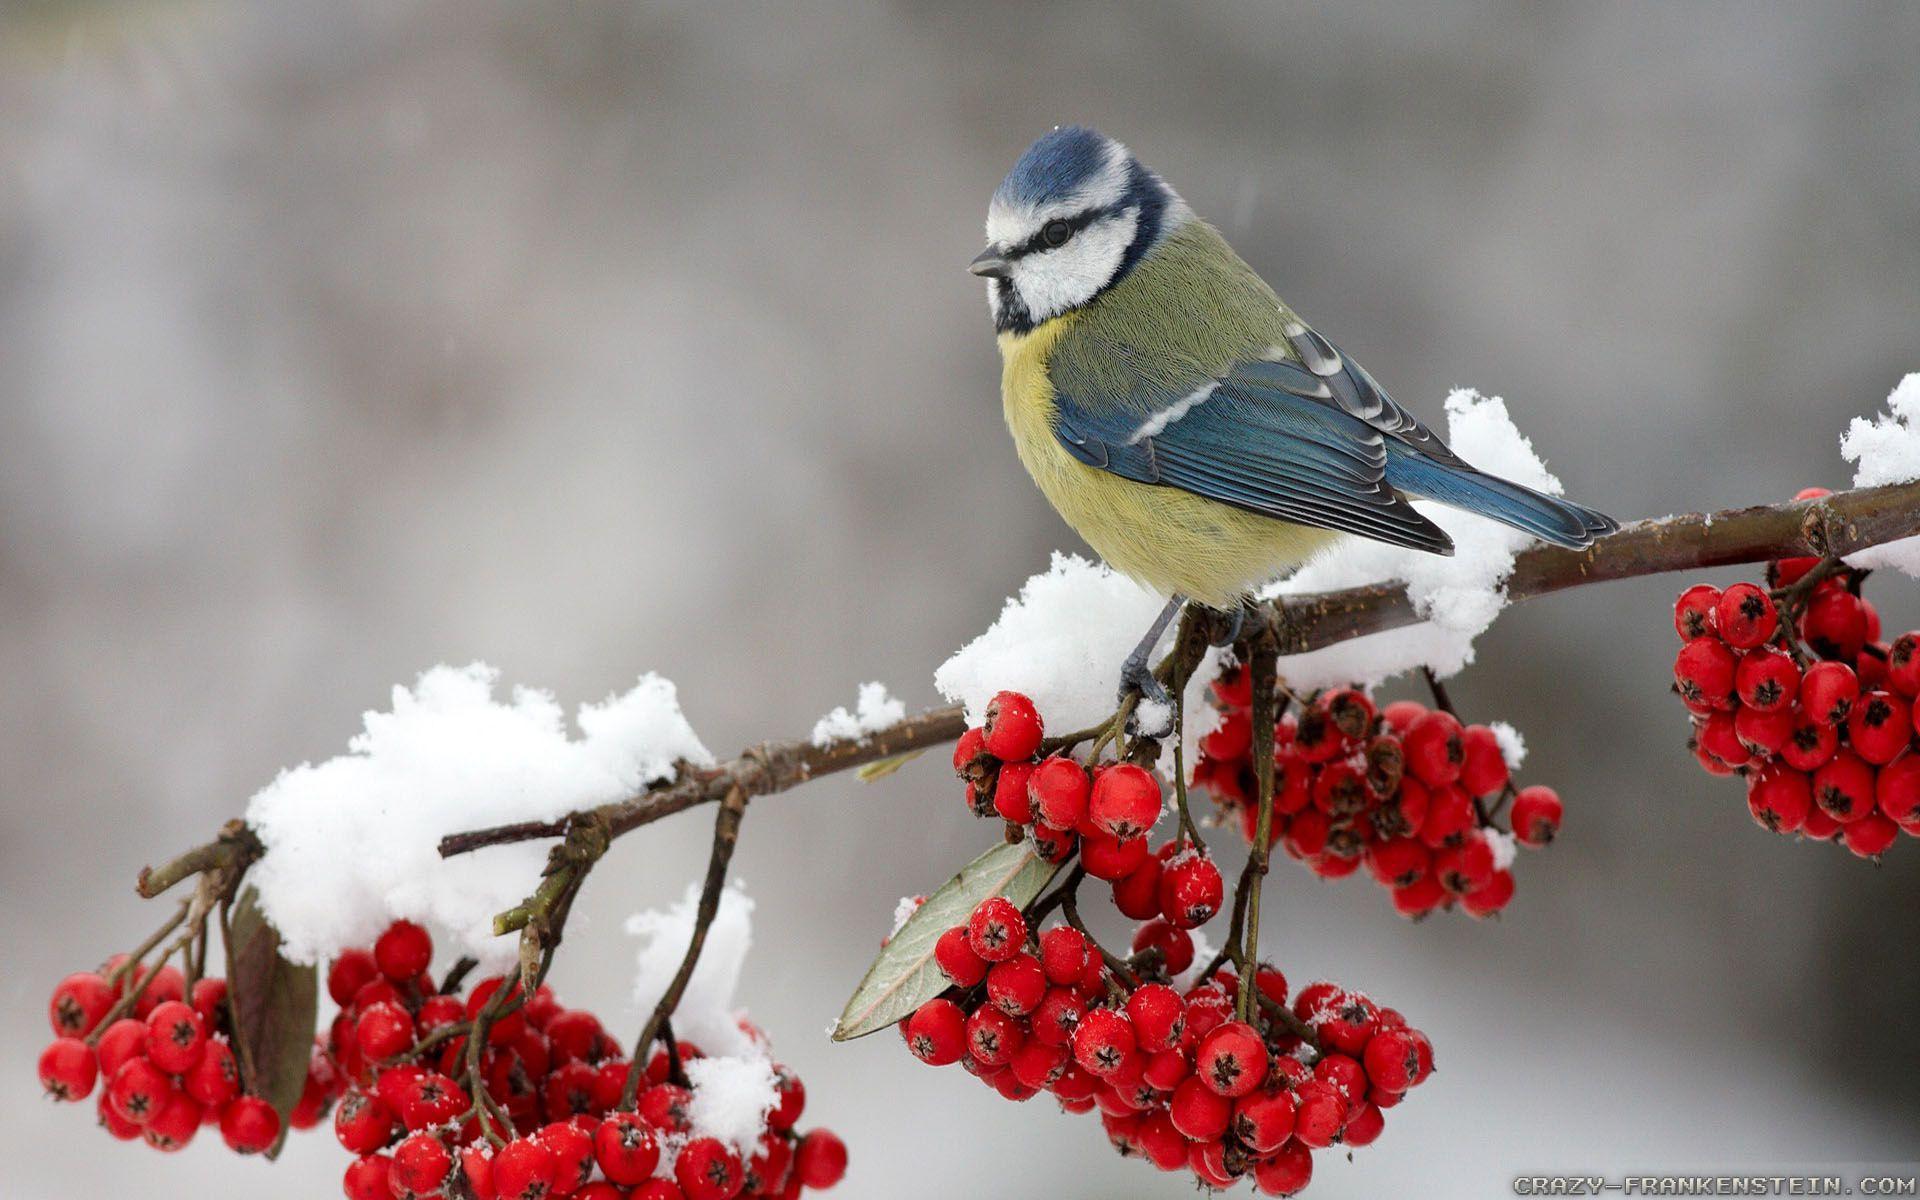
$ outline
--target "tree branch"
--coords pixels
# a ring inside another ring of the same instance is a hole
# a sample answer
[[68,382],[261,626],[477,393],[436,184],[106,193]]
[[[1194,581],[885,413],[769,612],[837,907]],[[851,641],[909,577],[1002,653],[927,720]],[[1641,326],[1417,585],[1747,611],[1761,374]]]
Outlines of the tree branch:
[[[1841,492],[1813,500],[1673,516],[1633,523],[1582,551],[1542,545],[1519,553],[1506,587],[1509,600],[1520,601],[1582,585],[1660,573],[1802,556],[1847,555],[1868,547],[1920,533],[1920,482]],[[856,742],[837,742],[823,748],[799,740],[765,743],[731,761],[708,768],[685,768],[677,781],[559,821],[518,823],[450,835],[440,841],[440,854],[450,857],[493,845],[566,835],[573,822],[591,814],[613,838],[666,816],[726,798],[736,787],[750,797],[785,791],[817,777],[853,769],[954,741],[967,727],[958,705],[924,712]],[[1400,583],[1384,583],[1332,592],[1287,596],[1283,613],[1266,606],[1283,654],[1295,654],[1415,623],[1420,619]]]

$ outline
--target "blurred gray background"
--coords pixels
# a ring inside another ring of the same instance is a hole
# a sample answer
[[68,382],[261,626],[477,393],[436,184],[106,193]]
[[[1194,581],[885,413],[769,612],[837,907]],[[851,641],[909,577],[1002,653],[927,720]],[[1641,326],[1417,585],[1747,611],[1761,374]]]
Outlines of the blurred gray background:
[[[1920,363],[1920,10],[1913,6],[928,4],[14,3],[0,5],[0,892],[8,917],[0,1123],[8,1197],[232,1195],[335,1196],[345,1157],[323,1132],[271,1168],[203,1140],[175,1160],[107,1141],[85,1110],[42,1103],[30,1077],[51,982],[137,940],[158,916],[129,890],[139,865],[204,837],[282,765],[334,754],[394,683],[435,662],[483,658],[574,705],[661,669],[714,750],[797,733],[872,677],[927,705],[931,672],[1053,548],[1077,545],[1022,475],[1000,422],[995,354],[972,256],[989,192],[1027,141],[1057,121],[1087,120],[1128,141],[1298,307],[1430,418],[1452,384],[1503,394],[1572,494],[1627,517],[1779,499],[1805,483],[1844,484],[1835,435]],[[1315,1196],[1503,1196],[1516,1172],[1787,1167],[1920,1157],[1920,846],[1903,841],[1880,869],[1754,828],[1736,786],[1694,769],[1667,682],[1673,577],[1566,594],[1508,614],[1454,694],[1472,715],[1515,719],[1533,747],[1525,777],[1561,786],[1571,814],[1561,844],[1521,863],[1519,900],[1499,923],[1397,921],[1377,888],[1276,872],[1264,929],[1288,974],[1362,985],[1433,1032],[1442,1070],[1353,1161],[1322,1154]],[[844,1196],[1174,1196],[1190,1185],[1111,1155],[1095,1122],[1001,1101],[960,1074],[916,1065],[889,1035],[837,1048],[823,1034],[903,894],[927,889],[994,835],[964,816],[951,778],[931,760],[878,787],[836,780],[756,805],[736,864],[762,904],[743,998],[809,1083],[809,1120],[840,1130],[854,1150]],[[709,831],[688,817],[621,846],[592,880],[555,979],[563,998],[632,1024],[625,913],[678,894]],[[1885,577],[1870,590],[1895,631],[1920,619],[1910,582]]]

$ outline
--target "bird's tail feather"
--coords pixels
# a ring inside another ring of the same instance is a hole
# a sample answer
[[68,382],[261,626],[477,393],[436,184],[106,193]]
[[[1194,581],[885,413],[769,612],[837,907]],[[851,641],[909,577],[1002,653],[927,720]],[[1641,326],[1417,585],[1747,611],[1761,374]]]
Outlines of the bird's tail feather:
[[1590,508],[1547,495],[1460,464],[1437,461],[1410,449],[1401,452],[1390,439],[1386,481],[1398,490],[1487,517],[1562,546],[1582,549],[1619,527],[1616,521]]

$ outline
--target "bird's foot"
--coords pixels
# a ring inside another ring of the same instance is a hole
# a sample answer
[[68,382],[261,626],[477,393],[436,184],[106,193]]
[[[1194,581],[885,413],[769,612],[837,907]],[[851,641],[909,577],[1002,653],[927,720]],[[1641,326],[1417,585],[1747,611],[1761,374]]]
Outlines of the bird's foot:
[[1173,701],[1167,689],[1155,676],[1146,654],[1137,652],[1128,656],[1121,668],[1118,704],[1125,709],[1130,699],[1134,701],[1129,722],[1134,735],[1159,739],[1167,736],[1173,728]]
[[1209,641],[1210,646],[1223,647],[1232,645],[1243,637],[1252,614],[1248,602],[1243,601],[1231,610],[1210,609],[1218,618],[1224,618],[1227,623],[1223,631],[1218,620],[1212,622],[1213,634]]

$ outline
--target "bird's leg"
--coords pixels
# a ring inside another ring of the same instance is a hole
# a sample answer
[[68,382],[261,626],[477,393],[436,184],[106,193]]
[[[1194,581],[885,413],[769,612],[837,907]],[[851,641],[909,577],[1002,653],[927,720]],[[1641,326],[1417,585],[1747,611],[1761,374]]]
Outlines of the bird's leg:
[[[1137,695],[1141,700],[1166,708],[1170,723],[1172,699],[1166,689],[1154,675],[1151,663],[1152,652],[1172,620],[1186,601],[1186,596],[1175,593],[1157,616],[1140,642],[1122,662],[1118,697],[1119,703],[1124,706],[1130,695]],[[1145,736],[1159,736],[1165,732],[1164,728],[1152,731],[1141,728]]]

